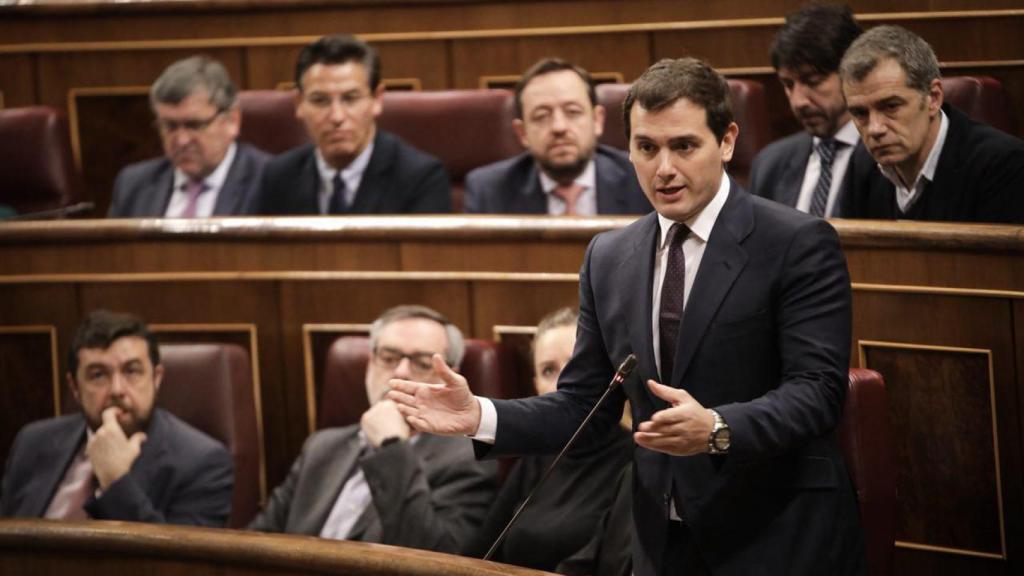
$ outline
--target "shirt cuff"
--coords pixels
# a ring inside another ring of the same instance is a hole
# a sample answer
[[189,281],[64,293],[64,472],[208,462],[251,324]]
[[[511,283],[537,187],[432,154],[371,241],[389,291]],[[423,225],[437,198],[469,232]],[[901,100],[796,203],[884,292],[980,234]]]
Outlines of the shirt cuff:
[[496,410],[492,401],[488,398],[476,396],[476,399],[479,405],[481,413],[480,423],[475,433],[469,437],[484,443],[493,445],[495,442],[497,422],[497,417]]

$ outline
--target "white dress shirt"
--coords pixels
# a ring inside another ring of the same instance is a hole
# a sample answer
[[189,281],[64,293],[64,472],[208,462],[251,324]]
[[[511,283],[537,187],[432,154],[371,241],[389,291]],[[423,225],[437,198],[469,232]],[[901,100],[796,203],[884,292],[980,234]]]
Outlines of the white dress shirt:
[[933,181],[939,158],[947,136],[949,122],[944,112],[940,110],[940,125],[936,140],[921,170],[910,188],[904,185],[903,181],[893,168],[878,166],[885,177],[893,183],[895,187],[897,203],[901,212],[905,214],[919,198],[927,184]]
[[[218,197],[237,152],[237,145],[233,142],[229,147],[223,159],[214,171],[202,180],[206,189],[198,195],[196,206],[195,217],[203,218],[212,216]],[[186,186],[190,178],[178,169],[175,169],[173,180],[173,192],[164,216],[173,218],[182,217],[188,205],[188,194]]]
[[[346,205],[351,207],[374,149],[374,143],[372,139],[364,150],[347,166],[341,170],[341,177],[345,184]],[[319,149],[315,153],[316,161],[319,174],[320,186],[318,193],[318,206],[321,214],[327,214],[330,204],[330,200],[333,193],[333,181],[338,169],[334,168],[327,163]]]
[[[832,179],[824,215],[826,218],[834,215],[838,207],[837,202],[839,194],[853,151],[861,139],[852,120],[844,124],[834,135],[834,139],[843,146],[837,145],[832,165]],[[802,212],[809,213],[814,194],[821,172],[821,160],[817,149],[822,139],[816,136],[812,138],[812,151],[807,164],[797,203],[795,207]]]
[[[595,160],[591,159],[583,171],[575,178],[574,183],[582,186],[582,191],[575,204],[575,214],[582,216],[593,216],[597,214],[596,177]],[[566,202],[553,193],[558,183],[541,170],[539,170],[541,186],[547,200],[547,214],[552,215],[565,215],[567,207]]]

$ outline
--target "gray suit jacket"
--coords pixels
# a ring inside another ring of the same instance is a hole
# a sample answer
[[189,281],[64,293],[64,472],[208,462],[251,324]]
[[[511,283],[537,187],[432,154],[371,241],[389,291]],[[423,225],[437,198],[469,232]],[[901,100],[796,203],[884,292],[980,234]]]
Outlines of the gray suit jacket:
[[[157,408],[153,413],[141,453],[127,475],[110,485],[100,498],[91,498],[84,506],[90,517],[97,519],[212,526],[224,526],[230,513],[233,484],[233,461],[224,446],[164,410]],[[0,516],[42,517],[85,438],[85,420],[79,413],[32,423],[21,430],[14,442],[4,474]]]
[[[537,164],[528,152],[517,156],[475,169],[468,173],[465,182],[465,211],[471,213],[496,213],[547,214],[547,198],[542,189]],[[611,147],[599,145],[594,154],[596,176],[597,208],[599,214],[645,214],[653,209],[640,188],[632,166],[623,152]]]
[[265,509],[248,527],[254,530],[319,535],[344,485],[359,465],[362,469],[372,494],[372,501],[353,527],[349,539],[454,553],[468,540],[485,516],[494,494],[496,468],[492,463],[475,462],[470,440],[424,435],[414,443],[401,442],[361,454],[358,425],[321,430],[309,438],[286,479],[271,495]]
[[[795,208],[799,199],[800,192],[809,158],[812,152],[813,140],[808,133],[801,131],[772,143],[759,152],[752,164],[749,182],[749,191],[753,194],[767,198]],[[848,166],[843,178],[831,217],[843,217],[844,198],[850,188],[852,175]]]
[[[165,156],[129,165],[120,171],[115,181],[112,200],[107,216],[113,218],[163,217],[172,196],[174,167]],[[219,193],[213,212],[214,216],[243,215],[253,213],[252,203],[256,197],[264,165],[271,158],[265,152],[245,143],[238,142],[236,155],[229,170],[223,186]]]

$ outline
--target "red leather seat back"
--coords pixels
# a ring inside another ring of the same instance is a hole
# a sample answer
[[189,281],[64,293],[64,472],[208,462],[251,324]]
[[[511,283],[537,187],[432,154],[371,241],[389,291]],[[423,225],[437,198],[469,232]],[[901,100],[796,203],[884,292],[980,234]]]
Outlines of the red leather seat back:
[[272,154],[279,154],[293,148],[309,143],[310,139],[303,124],[295,115],[295,91],[271,90],[250,90],[238,92],[238,102],[242,117],[239,139]]
[[1008,95],[1001,83],[997,79],[987,76],[953,76],[941,78],[941,82],[945,100],[976,121],[985,123],[1010,134],[1015,134],[1015,124]]
[[[758,81],[742,79],[727,79],[734,117],[740,128],[740,133],[729,168],[730,175],[742,185],[746,185],[753,158],[771,139],[767,100],[763,85]],[[599,141],[604,144],[624,150],[628,150],[622,115],[622,106],[631,84],[615,83],[607,83],[596,86],[598,102],[606,108],[605,129]]]
[[[317,429],[354,424],[359,422],[361,415],[369,407],[365,385],[365,372],[370,353],[369,338],[365,336],[344,336],[335,340],[328,350],[319,404],[317,408]],[[474,393],[488,397],[507,398],[514,397],[518,380],[515,362],[511,351],[499,343],[485,340],[467,339],[465,355],[460,372],[467,380]]]
[[46,106],[32,106],[21,108],[0,109],[0,172],[3,176],[0,180],[0,204],[4,204],[23,214],[59,208],[72,204],[78,200],[81,188],[79,178],[74,166],[68,123],[63,113]]
[[849,388],[839,429],[839,439],[846,463],[858,496],[865,541],[869,572],[873,576],[889,575],[892,569],[896,524],[896,470],[895,453],[889,419],[889,408],[884,382],[881,375],[871,370],[854,368],[849,371]]
[[476,90],[415,91],[384,92],[383,114],[378,119],[378,126],[382,129],[394,133],[421,150],[439,158],[444,165],[452,182],[454,212],[462,211],[462,192],[465,176],[471,170],[516,155],[523,151],[512,129],[514,114],[511,102],[512,94],[507,90],[480,89]]
[[227,526],[234,528],[244,527],[255,516],[265,489],[262,453],[262,440],[250,359],[248,353],[240,346],[229,344],[162,344],[160,348],[165,374],[158,396],[158,405],[224,444],[233,457],[235,466],[235,480],[231,515]]

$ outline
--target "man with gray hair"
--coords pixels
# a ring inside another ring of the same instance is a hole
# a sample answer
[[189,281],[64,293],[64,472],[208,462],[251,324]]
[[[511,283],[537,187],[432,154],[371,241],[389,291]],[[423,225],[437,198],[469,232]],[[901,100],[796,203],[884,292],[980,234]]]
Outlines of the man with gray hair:
[[383,398],[391,378],[412,378],[429,382],[441,382],[431,360],[434,354],[442,355],[447,365],[457,370],[465,351],[462,333],[442,315],[427,307],[406,305],[387,310],[373,323],[370,335],[370,355],[364,382],[370,406],[357,425],[321,430],[309,438],[284,483],[273,492],[264,511],[248,526],[253,530],[306,534],[327,538],[363,541],[456,553],[482,521],[495,491],[495,466],[475,461],[470,440],[420,434],[411,429],[392,401]]
[[987,125],[974,121],[944,101],[937,58],[928,43],[917,35],[896,25],[876,26],[858,38],[846,52],[839,68],[848,108],[866,148],[856,150],[853,159],[855,185],[846,197],[845,216],[854,218],[903,219],[973,222],[1024,223],[1024,142]]
[[129,165],[121,170],[115,181],[108,217],[204,217],[250,213],[268,154],[245,143],[236,143],[242,118],[236,100],[236,89],[222,63],[205,56],[194,56],[171,64],[150,88],[150,101],[165,156]]

